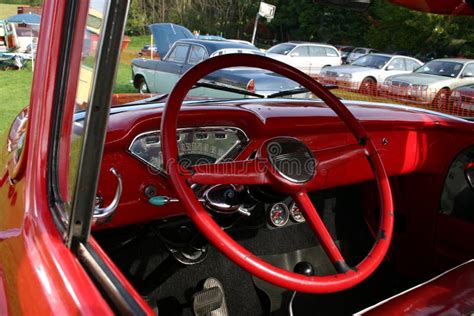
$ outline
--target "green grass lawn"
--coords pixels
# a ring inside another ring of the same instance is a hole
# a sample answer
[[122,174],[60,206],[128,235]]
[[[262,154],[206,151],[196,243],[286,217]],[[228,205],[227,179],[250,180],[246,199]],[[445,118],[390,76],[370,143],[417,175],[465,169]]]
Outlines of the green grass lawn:
[[20,71],[12,70],[0,70],[0,133],[7,129],[11,123],[13,119],[24,107],[28,105],[31,91],[32,73],[29,64],[27,68]]
[[9,17],[17,14],[17,9],[18,5],[16,4],[10,4],[0,3],[0,21]]

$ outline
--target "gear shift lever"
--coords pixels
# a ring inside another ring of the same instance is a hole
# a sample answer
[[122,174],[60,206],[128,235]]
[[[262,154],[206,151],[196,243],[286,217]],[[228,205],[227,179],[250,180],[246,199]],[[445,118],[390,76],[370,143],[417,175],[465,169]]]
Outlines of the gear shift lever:
[[[314,275],[314,269],[312,265],[308,262],[304,261],[300,261],[302,262],[297,263],[294,268],[294,272],[308,276],[310,276]],[[293,311],[292,307],[293,301],[297,292],[295,291],[294,291],[291,296],[288,306],[288,311],[290,316],[293,316]]]

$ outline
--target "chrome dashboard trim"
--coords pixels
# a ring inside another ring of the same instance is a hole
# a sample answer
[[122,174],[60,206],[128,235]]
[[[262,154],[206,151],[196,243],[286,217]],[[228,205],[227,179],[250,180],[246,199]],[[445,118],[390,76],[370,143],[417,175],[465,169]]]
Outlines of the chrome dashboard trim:
[[[249,139],[246,133],[241,129],[237,127],[229,126],[207,126],[203,127],[194,127],[178,128],[176,132],[189,131],[207,132],[214,131],[226,131],[228,130],[239,133],[243,136],[243,140],[237,142],[223,154],[223,156],[216,160],[215,163],[218,163],[227,158],[230,158],[232,153],[238,146],[242,146],[241,150],[249,143]],[[129,154],[133,157],[137,159],[155,171],[163,176],[167,177],[168,175],[166,171],[153,165],[146,160],[132,152],[132,148],[135,142],[140,138],[144,136],[157,133],[160,134],[160,144],[161,142],[161,130],[153,130],[151,131],[143,132],[134,137],[127,150]],[[235,154],[236,157],[242,150]]]

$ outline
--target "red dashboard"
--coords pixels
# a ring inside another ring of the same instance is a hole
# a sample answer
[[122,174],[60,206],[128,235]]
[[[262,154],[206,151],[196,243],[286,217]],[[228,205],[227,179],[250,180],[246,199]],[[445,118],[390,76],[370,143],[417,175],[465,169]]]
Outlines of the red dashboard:
[[[308,184],[309,190],[319,190],[358,183],[374,179],[365,155],[356,145],[356,141],[336,115],[320,101],[245,100],[228,103],[195,101],[183,106],[179,121],[180,127],[208,127],[215,126],[234,127],[242,130],[249,140],[236,158],[245,160],[252,155],[263,141],[276,136],[295,136],[305,142],[313,152],[318,164],[316,177]],[[436,174],[440,178],[444,177],[453,158],[474,141],[473,126],[467,121],[426,111],[400,106],[347,103],[350,109],[368,131],[379,151],[390,177],[411,174]],[[150,186],[154,188],[156,195],[172,197],[176,196],[165,174],[158,172],[132,155],[129,149],[137,135],[159,130],[163,104],[114,108],[109,123],[98,193],[106,205],[113,199],[116,187],[116,180],[108,170],[113,167],[123,176],[123,192],[118,209],[109,223],[97,225],[97,229],[147,222],[158,219],[186,214],[178,202],[159,207],[150,204],[144,190]],[[394,187],[395,198],[398,193]]]

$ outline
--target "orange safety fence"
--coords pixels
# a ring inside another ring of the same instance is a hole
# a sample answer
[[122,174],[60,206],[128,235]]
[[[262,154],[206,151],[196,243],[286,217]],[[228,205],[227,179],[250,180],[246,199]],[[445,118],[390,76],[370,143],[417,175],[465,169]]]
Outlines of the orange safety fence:
[[446,87],[440,88],[431,88],[427,85],[412,85],[405,82],[397,82],[395,79],[388,84],[378,83],[375,80],[358,82],[322,76],[318,76],[313,78],[324,85],[336,86],[337,88],[332,90],[332,92],[343,99],[350,100],[357,100],[371,102],[378,102],[404,105],[427,109],[457,116],[464,117],[474,117],[474,93],[469,93],[463,90],[454,89],[452,90]]

